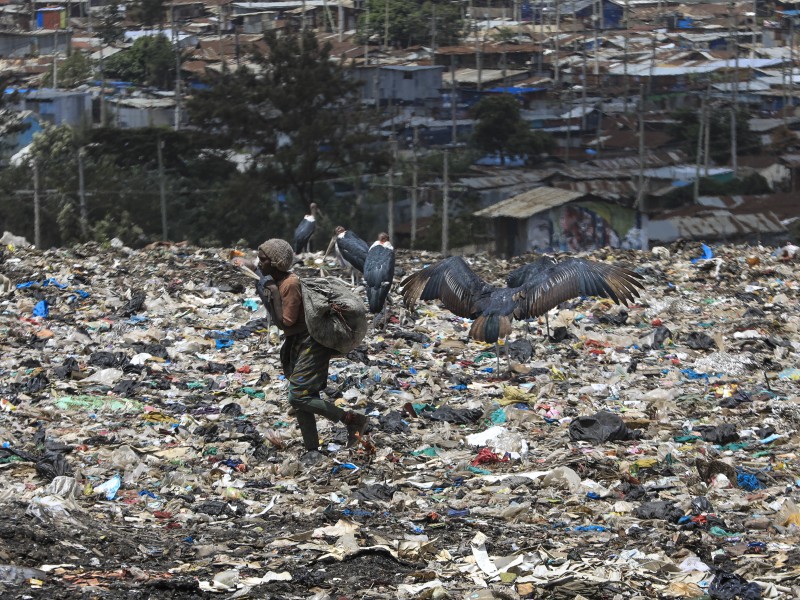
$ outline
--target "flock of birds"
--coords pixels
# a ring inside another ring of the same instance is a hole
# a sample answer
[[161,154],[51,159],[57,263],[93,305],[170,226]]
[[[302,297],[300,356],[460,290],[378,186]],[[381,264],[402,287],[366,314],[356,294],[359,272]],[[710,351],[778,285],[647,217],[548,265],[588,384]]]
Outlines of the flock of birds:
[[[544,255],[508,274],[505,287],[497,287],[482,280],[461,256],[453,256],[434,263],[410,275],[399,283],[405,308],[411,312],[419,301],[438,301],[454,315],[473,320],[468,336],[479,341],[496,344],[511,333],[513,320],[527,320],[544,316],[549,334],[548,312],[563,302],[577,297],[594,296],[608,298],[625,306],[639,297],[639,291],[644,288],[640,275],[623,267],[576,257],[560,260]],[[350,269],[351,279],[354,286],[357,278],[363,276],[370,313],[376,315],[383,313],[386,324],[385,305],[393,284],[395,265],[395,252],[388,235],[382,232],[371,246],[352,231],[339,225],[325,255],[334,247],[341,265]],[[316,226],[317,205],[311,204],[311,211],[295,229],[294,248],[298,255],[306,249]]]

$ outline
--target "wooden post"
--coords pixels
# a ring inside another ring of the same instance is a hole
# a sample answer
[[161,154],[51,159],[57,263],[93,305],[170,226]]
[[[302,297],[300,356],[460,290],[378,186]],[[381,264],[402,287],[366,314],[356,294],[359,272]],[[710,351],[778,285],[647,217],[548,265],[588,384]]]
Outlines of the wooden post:
[[452,120],[451,143],[455,144],[457,140],[457,99],[456,78],[455,74],[456,68],[456,62],[455,55],[451,53],[451,112]]
[[695,179],[693,189],[693,199],[696,204],[699,196],[700,180],[700,174],[701,156],[702,144],[704,136],[704,129],[706,126],[707,95],[704,95],[702,103],[696,149]]
[[737,137],[738,97],[739,68],[738,51],[738,27],[736,23],[735,10],[735,3],[731,0],[730,9],[730,29],[735,62],[735,66],[732,80],[733,84],[732,95],[732,102],[730,116],[731,158],[731,164],[734,178],[738,178],[738,160]]
[[410,248],[414,249],[416,241],[417,231],[417,215],[418,193],[418,156],[417,152],[418,148],[418,127],[415,125],[413,133],[413,159],[412,182],[411,217],[410,244]]
[[639,170],[637,196],[635,203],[635,209],[641,210],[644,194],[644,174],[645,162],[644,158],[645,146],[644,108],[644,87],[640,85],[640,96],[638,104],[639,130]]
[[159,184],[160,200],[162,227],[162,240],[167,242],[168,238],[167,217],[167,212],[165,186],[165,180],[163,160],[163,141],[159,136],[157,139],[157,148],[158,168]]
[[88,211],[86,202],[84,172],[84,149],[82,146],[78,151],[78,165],[79,187],[80,226],[81,230],[82,240],[85,241],[88,239]]
[[442,211],[442,229],[441,252],[444,257],[448,256],[449,240],[449,150],[445,147],[443,158],[443,188]]
[[391,144],[391,161],[388,176],[388,185],[387,208],[388,215],[387,222],[387,230],[390,240],[394,240],[394,232],[395,228],[394,219],[394,175],[395,163],[397,156],[397,142],[393,134],[390,144]]
[[34,215],[34,242],[37,249],[41,249],[41,205],[39,191],[39,178],[38,161],[35,157],[32,164],[33,169]]

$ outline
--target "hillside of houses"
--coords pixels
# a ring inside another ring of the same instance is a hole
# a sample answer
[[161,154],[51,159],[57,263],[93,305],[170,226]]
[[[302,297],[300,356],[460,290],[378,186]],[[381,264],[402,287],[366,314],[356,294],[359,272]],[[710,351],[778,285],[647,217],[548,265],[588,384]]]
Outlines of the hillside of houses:
[[[108,126],[126,130],[145,127],[192,128],[184,108],[189,97],[241,69],[259,69],[252,55],[266,50],[265,36],[312,31],[359,85],[361,103],[376,114],[375,131],[404,160],[422,153],[467,146],[475,130],[474,106],[487,96],[506,95],[517,100],[524,126],[551,139],[549,150],[536,157],[489,154],[474,157],[467,169],[446,176],[450,195],[470,198],[470,202],[453,202],[445,212],[454,218],[466,214],[474,224],[472,245],[510,256],[534,250],[578,250],[604,246],[640,248],[681,239],[770,242],[796,238],[800,165],[800,74],[796,27],[800,22],[800,1],[756,0],[749,2],[675,2],[667,0],[543,0],[539,2],[465,2],[455,7],[463,25],[455,37],[436,30],[404,39],[390,34],[390,13],[372,12],[362,0],[289,0],[258,2],[204,0],[119,4],[99,0],[34,0],[0,3],[0,65],[11,106],[25,117],[25,131],[5,134],[1,159],[6,166],[48,125]],[[400,245],[410,246],[442,217],[440,184],[417,190],[407,185],[395,189],[384,225]],[[162,78],[152,69],[135,82],[121,77],[120,57],[147,37],[163,37],[166,59],[179,77]]]

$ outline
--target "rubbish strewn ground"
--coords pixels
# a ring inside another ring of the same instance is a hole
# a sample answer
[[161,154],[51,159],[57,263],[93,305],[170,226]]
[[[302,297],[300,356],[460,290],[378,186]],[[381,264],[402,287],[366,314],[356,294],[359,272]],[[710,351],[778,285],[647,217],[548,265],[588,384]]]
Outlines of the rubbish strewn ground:
[[[517,324],[497,363],[493,347],[466,340],[469,323],[430,303],[406,315],[395,292],[387,330],[370,330],[362,348],[333,361],[327,395],[371,415],[376,452],[344,449],[344,427],[320,422],[324,452],[305,455],[288,408],[279,364],[277,331],[269,327],[250,280],[231,265],[231,250],[166,246],[134,251],[117,244],[45,251],[7,248],[2,258],[0,294],[0,589],[3,598],[536,598],[779,598],[800,596],[798,425],[800,418],[800,320],[797,266],[772,248],[678,244],[652,252],[598,251],[585,256],[635,267],[648,284],[639,304],[626,308],[593,299],[577,299],[550,315],[551,337],[546,339],[543,321]],[[475,271],[497,285],[524,257],[508,261],[480,256],[470,258]],[[424,253],[399,252],[397,280],[438,258]],[[310,255],[300,273],[339,275],[335,266]]]

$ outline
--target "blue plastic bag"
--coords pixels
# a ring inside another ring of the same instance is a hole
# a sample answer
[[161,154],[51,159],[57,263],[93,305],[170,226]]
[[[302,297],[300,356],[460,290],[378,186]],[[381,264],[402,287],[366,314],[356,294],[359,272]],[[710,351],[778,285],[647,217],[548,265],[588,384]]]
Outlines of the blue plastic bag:
[[49,318],[49,305],[47,300],[41,300],[34,306],[32,315],[36,317]]

